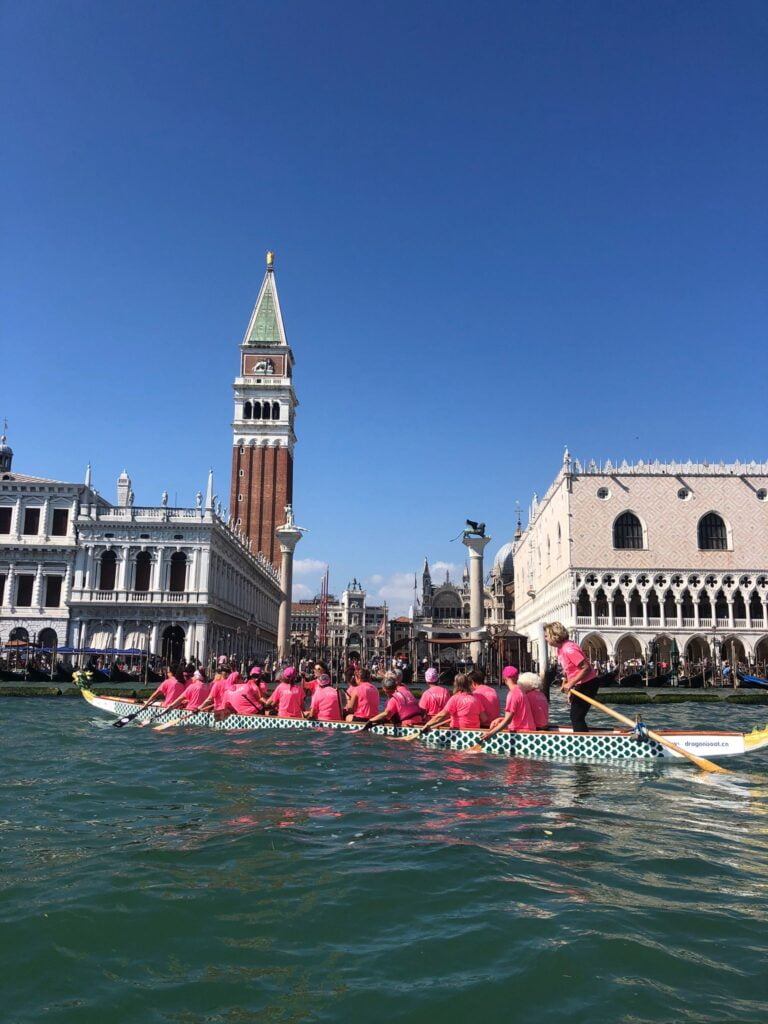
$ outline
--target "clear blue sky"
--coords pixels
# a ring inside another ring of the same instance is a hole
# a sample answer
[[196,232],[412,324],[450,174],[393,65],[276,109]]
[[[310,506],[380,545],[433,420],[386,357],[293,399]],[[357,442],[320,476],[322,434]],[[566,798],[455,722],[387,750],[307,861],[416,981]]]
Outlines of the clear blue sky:
[[312,561],[331,563],[331,588],[339,592],[353,575],[401,611],[408,603],[406,579],[429,558],[461,566],[463,550],[454,538],[466,517],[487,521],[494,551],[514,531],[514,502],[544,491],[559,467],[564,443],[579,458],[766,459],[767,295],[768,7],[764,2],[392,2],[50,2],[7,0],[0,7],[2,115],[2,387],[0,401],[20,472],[78,480],[91,460],[96,488],[114,501],[116,476],[127,467],[140,505],[158,503],[162,491],[189,505],[213,465],[219,494],[228,496],[233,376],[267,248],[275,248],[278,288],[297,367],[296,518],[310,530],[299,548],[301,594],[318,586]]

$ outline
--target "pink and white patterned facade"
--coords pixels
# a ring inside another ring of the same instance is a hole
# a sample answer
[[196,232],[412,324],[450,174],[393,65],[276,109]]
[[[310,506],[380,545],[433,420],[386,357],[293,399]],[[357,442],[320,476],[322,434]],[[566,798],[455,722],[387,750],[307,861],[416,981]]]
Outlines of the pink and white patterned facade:
[[552,620],[562,621],[596,661],[647,658],[653,650],[659,658],[667,657],[674,641],[682,657],[702,661],[712,656],[716,661],[765,662],[768,658],[768,463],[662,463],[580,464],[566,452],[562,467],[542,500],[533,497],[528,524],[515,549],[516,630],[529,636],[535,648],[541,647],[541,623]]

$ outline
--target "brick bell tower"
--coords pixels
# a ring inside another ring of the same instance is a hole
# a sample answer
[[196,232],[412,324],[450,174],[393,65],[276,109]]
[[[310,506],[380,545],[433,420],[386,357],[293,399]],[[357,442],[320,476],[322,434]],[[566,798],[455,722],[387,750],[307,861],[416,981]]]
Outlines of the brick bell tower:
[[230,508],[232,517],[251,541],[254,549],[262,553],[280,571],[281,551],[274,529],[285,521],[285,506],[293,503],[293,484],[294,416],[298,403],[292,384],[293,355],[286,339],[274,275],[274,253],[267,252],[266,271],[240,350],[240,372],[234,383],[233,453]]

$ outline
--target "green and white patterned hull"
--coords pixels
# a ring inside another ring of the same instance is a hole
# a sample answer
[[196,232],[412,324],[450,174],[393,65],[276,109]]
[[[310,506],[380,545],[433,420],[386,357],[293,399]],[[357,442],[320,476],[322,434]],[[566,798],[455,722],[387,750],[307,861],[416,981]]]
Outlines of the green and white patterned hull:
[[[658,758],[686,760],[652,740],[638,741],[626,731],[616,730],[575,733],[567,730],[530,732],[499,732],[482,747],[485,752],[502,756],[563,761],[621,761]],[[174,723],[177,728],[201,727],[222,731],[245,730],[284,730],[288,729],[357,732],[363,727],[358,723],[325,722],[232,714],[218,721],[211,712],[174,712],[160,716],[156,707],[139,712],[134,721],[140,723]],[[734,757],[768,746],[768,728],[748,734],[731,732],[660,732],[663,737],[695,755],[708,758]],[[482,731],[446,728],[433,730],[419,741],[426,747],[444,750],[467,751],[477,743]],[[84,698],[94,707],[119,717],[135,714],[138,703],[128,699],[97,696],[83,689]],[[376,725],[369,734],[395,738],[410,737],[419,730],[412,727]]]

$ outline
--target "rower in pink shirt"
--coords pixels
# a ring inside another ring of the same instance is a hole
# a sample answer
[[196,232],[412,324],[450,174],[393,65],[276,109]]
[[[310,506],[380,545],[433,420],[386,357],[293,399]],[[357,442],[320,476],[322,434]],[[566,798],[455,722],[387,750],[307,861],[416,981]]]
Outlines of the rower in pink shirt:
[[200,670],[196,670],[191,677],[191,681],[180,696],[167,708],[166,712],[176,708],[182,708],[190,712],[198,710],[207,699],[211,688]]
[[166,671],[166,678],[156,689],[139,709],[140,712],[150,705],[156,702],[159,697],[163,696],[162,707],[168,709],[184,692],[186,684],[180,667],[174,668],[168,667]]
[[270,697],[264,701],[265,707],[277,707],[277,718],[288,718],[301,719],[303,711],[304,689],[301,681],[297,679],[296,668],[289,666],[282,670],[278,684]]
[[209,692],[208,696],[201,706],[199,710],[205,711],[212,710],[217,713],[221,713],[225,711],[227,706],[226,695],[229,688],[229,676],[224,668],[216,670]]
[[365,722],[375,715],[379,713],[380,698],[378,689],[372,684],[370,671],[364,668],[357,668],[354,684],[347,689],[346,720],[351,721]]
[[419,701],[419,706],[424,712],[428,719],[435,715],[444,708],[449,698],[448,692],[446,688],[438,684],[439,677],[438,672],[435,668],[428,668],[425,673],[425,681],[429,684],[427,688],[423,693]]
[[420,725],[424,722],[423,714],[416,699],[408,688],[402,684],[402,672],[397,670],[386,673],[383,685],[386,701],[384,710],[374,715],[362,727],[366,729],[379,722],[406,725]]
[[518,679],[518,687],[526,694],[537,729],[541,730],[549,728],[549,702],[542,691],[543,681],[536,673],[528,672],[520,675]]
[[421,732],[425,734],[450,719],[451,728],[462,728],[475,729],[480,728],[483,706],[479,698],[471,692],[471,682],[469,676],[465,674],[459,674],[454,679],[453,693],[443,708],[428,720]]
[[263,713],[264,708],[259,687],[253,682],[249,680],[244,680],[238,674],[237,679],[226,693],[226,710],[242,715],[251,715]]
[[481,744],[497,733],[506,729],[510,731],[536,731],[536,726],[531,707],[526,694],[517,684],[518,676],[518,669],[513,666],[507,666],[503,669],[502,676],[509,690],[505,707],[505,714],[493,722],[487,732],[477,740]]
[[333,687],[329,675],[321,674],[317,679],[317,686],[313,694],[309,711],[304,713],[304,718],[321,721],[342,721],[340,698],[337,690]]
[[481,717],[481,723],[483,727],[489,726],[494,720],[500,716],[500,702],[499,697],[495,689],[485,683],[485,675],[481,670],[477,669],[471,672],[469,676],[472,686],[472,691],[480,700],[483,707],[483,713]]
[[250,670],[248,679],[258,687],[262,696],[266,697],[268,693],[268,689],[267,684],[263,677],[263,671],[261,667],[255,664]]

